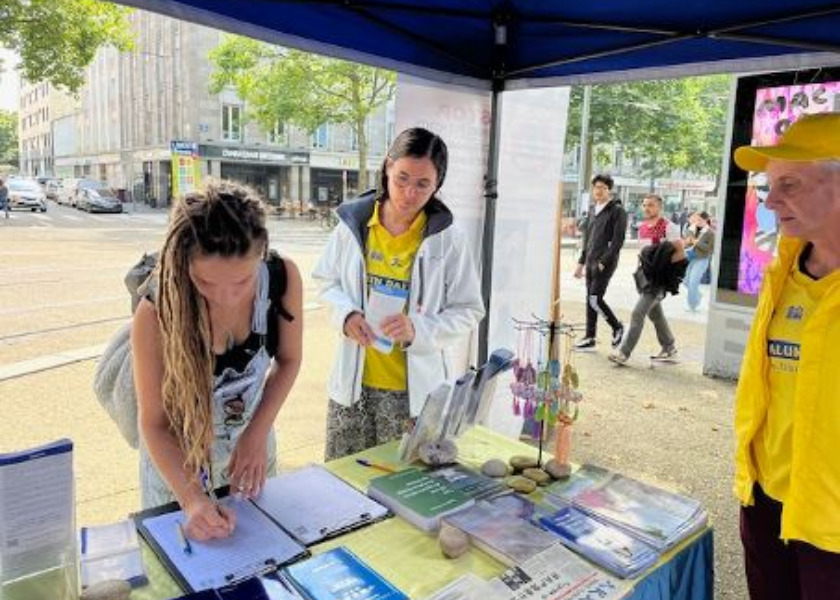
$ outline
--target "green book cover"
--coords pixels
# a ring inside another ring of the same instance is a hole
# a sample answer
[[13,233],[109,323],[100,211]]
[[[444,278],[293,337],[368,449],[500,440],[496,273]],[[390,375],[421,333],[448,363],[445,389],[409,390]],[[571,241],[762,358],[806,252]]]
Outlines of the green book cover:
[[369,495],[387,506],[396,513],[424,529],[432,529],[437,526],[441,517],[469,506],[474,503],[471,497],[458,489],[445,479],[431,476],[417,469],[411,468],[399,472],[378,477],[371,480],[369,486]]

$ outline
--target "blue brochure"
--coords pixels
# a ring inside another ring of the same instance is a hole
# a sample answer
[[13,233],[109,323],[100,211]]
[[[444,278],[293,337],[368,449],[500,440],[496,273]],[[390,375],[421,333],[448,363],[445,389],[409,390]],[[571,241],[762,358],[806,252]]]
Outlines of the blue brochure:
[[308,600],[409,600],[407,596],[382,577],[366,564],[344,547],[339,547],[288,567],[283,572]]

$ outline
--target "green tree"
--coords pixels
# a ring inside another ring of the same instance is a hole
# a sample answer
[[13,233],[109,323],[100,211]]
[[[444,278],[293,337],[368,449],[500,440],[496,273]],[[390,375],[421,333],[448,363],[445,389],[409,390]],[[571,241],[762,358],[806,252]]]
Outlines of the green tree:
[[210,57],[216,68],[211,78],[210,91],[216,94],[229,85],[234,86],[238,94],[247,104],[247,117],[255,120],[265,131],[272,131],[278,123],[290,123],[311,132],[326,122],[349,124],[356,135],[359,164],[359,181],[361,186],[367,179],[368,140],[365,129],[366,119],[394,95],[396,79],[394,72],[270,45],[262,42],[235,36],[225,36],[223,43],[211,52]]
[[18,146],[17,123],[18,117],[16,112],[0,110],[0,165],[18,165]]
[[25,79],[32,82],[49,81],[52,85],[74,92],[78,90],[84,82],[84,69],[93,59],[98,47],[111,44],[121,50],[129,50],[133,45],[127,18],[129,10],[112,4],[95,0],[0,0],[0,45],[16,52],[22,59],[18,68]]
[[[619,144],[626,156],[640,159],[643,174],[651,178],[660,177],[674,170],[683,170],[718,177],[725,136],[726,116],[731,80],[728,75],[666,80],[596,85],[592,87],[589,130],[592,146],[595,150]],[[567,152],[580,142],[581,113],[583,98],[583,87],[574,86],[571,93]]]

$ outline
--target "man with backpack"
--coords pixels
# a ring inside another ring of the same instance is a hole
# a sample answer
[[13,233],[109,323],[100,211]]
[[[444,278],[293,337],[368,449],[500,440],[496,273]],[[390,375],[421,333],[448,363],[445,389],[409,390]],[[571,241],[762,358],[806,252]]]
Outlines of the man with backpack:
[[659,195],[649,194],[644,199],[642,205],[645,218],[639,228],[640,261],[643,265],[635,275],[639,294],[639,298],[632,314],[630,326],[619,348],[607,358],[611,361],[622,366],[626,363],[639,340],[646,318],[650,318],[654,325],[661,348],[660,352],[650,357],[655,361],[673,362],[677,355],[676,341],[660,304],[670,290],[674,294],[679,287],[680,271],[684,274],[686,263],[684,249],[679,226],[662,215],[663,201]]

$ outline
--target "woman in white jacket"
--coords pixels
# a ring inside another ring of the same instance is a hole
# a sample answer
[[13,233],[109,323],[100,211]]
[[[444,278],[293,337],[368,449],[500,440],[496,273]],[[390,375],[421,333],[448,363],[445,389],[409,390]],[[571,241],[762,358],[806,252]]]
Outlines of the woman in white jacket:
[[402,132],[394,141],[383,164],[378,188],[338,208],[339,221],[312,276],[323,284],[320,296],[332,309],[332,324],[342,334],[328,386],[329,397],[326,456],[328,460],[351,454],[401,436],[409,419],[418,415],[430,391],[451,377],[446,350],[474,330],[485,314],[477,272],[463,233],[454,225],[452,213],[436,195],[444,181],[447,168],[447,148],[441,138],[423,128],[413,128]]

